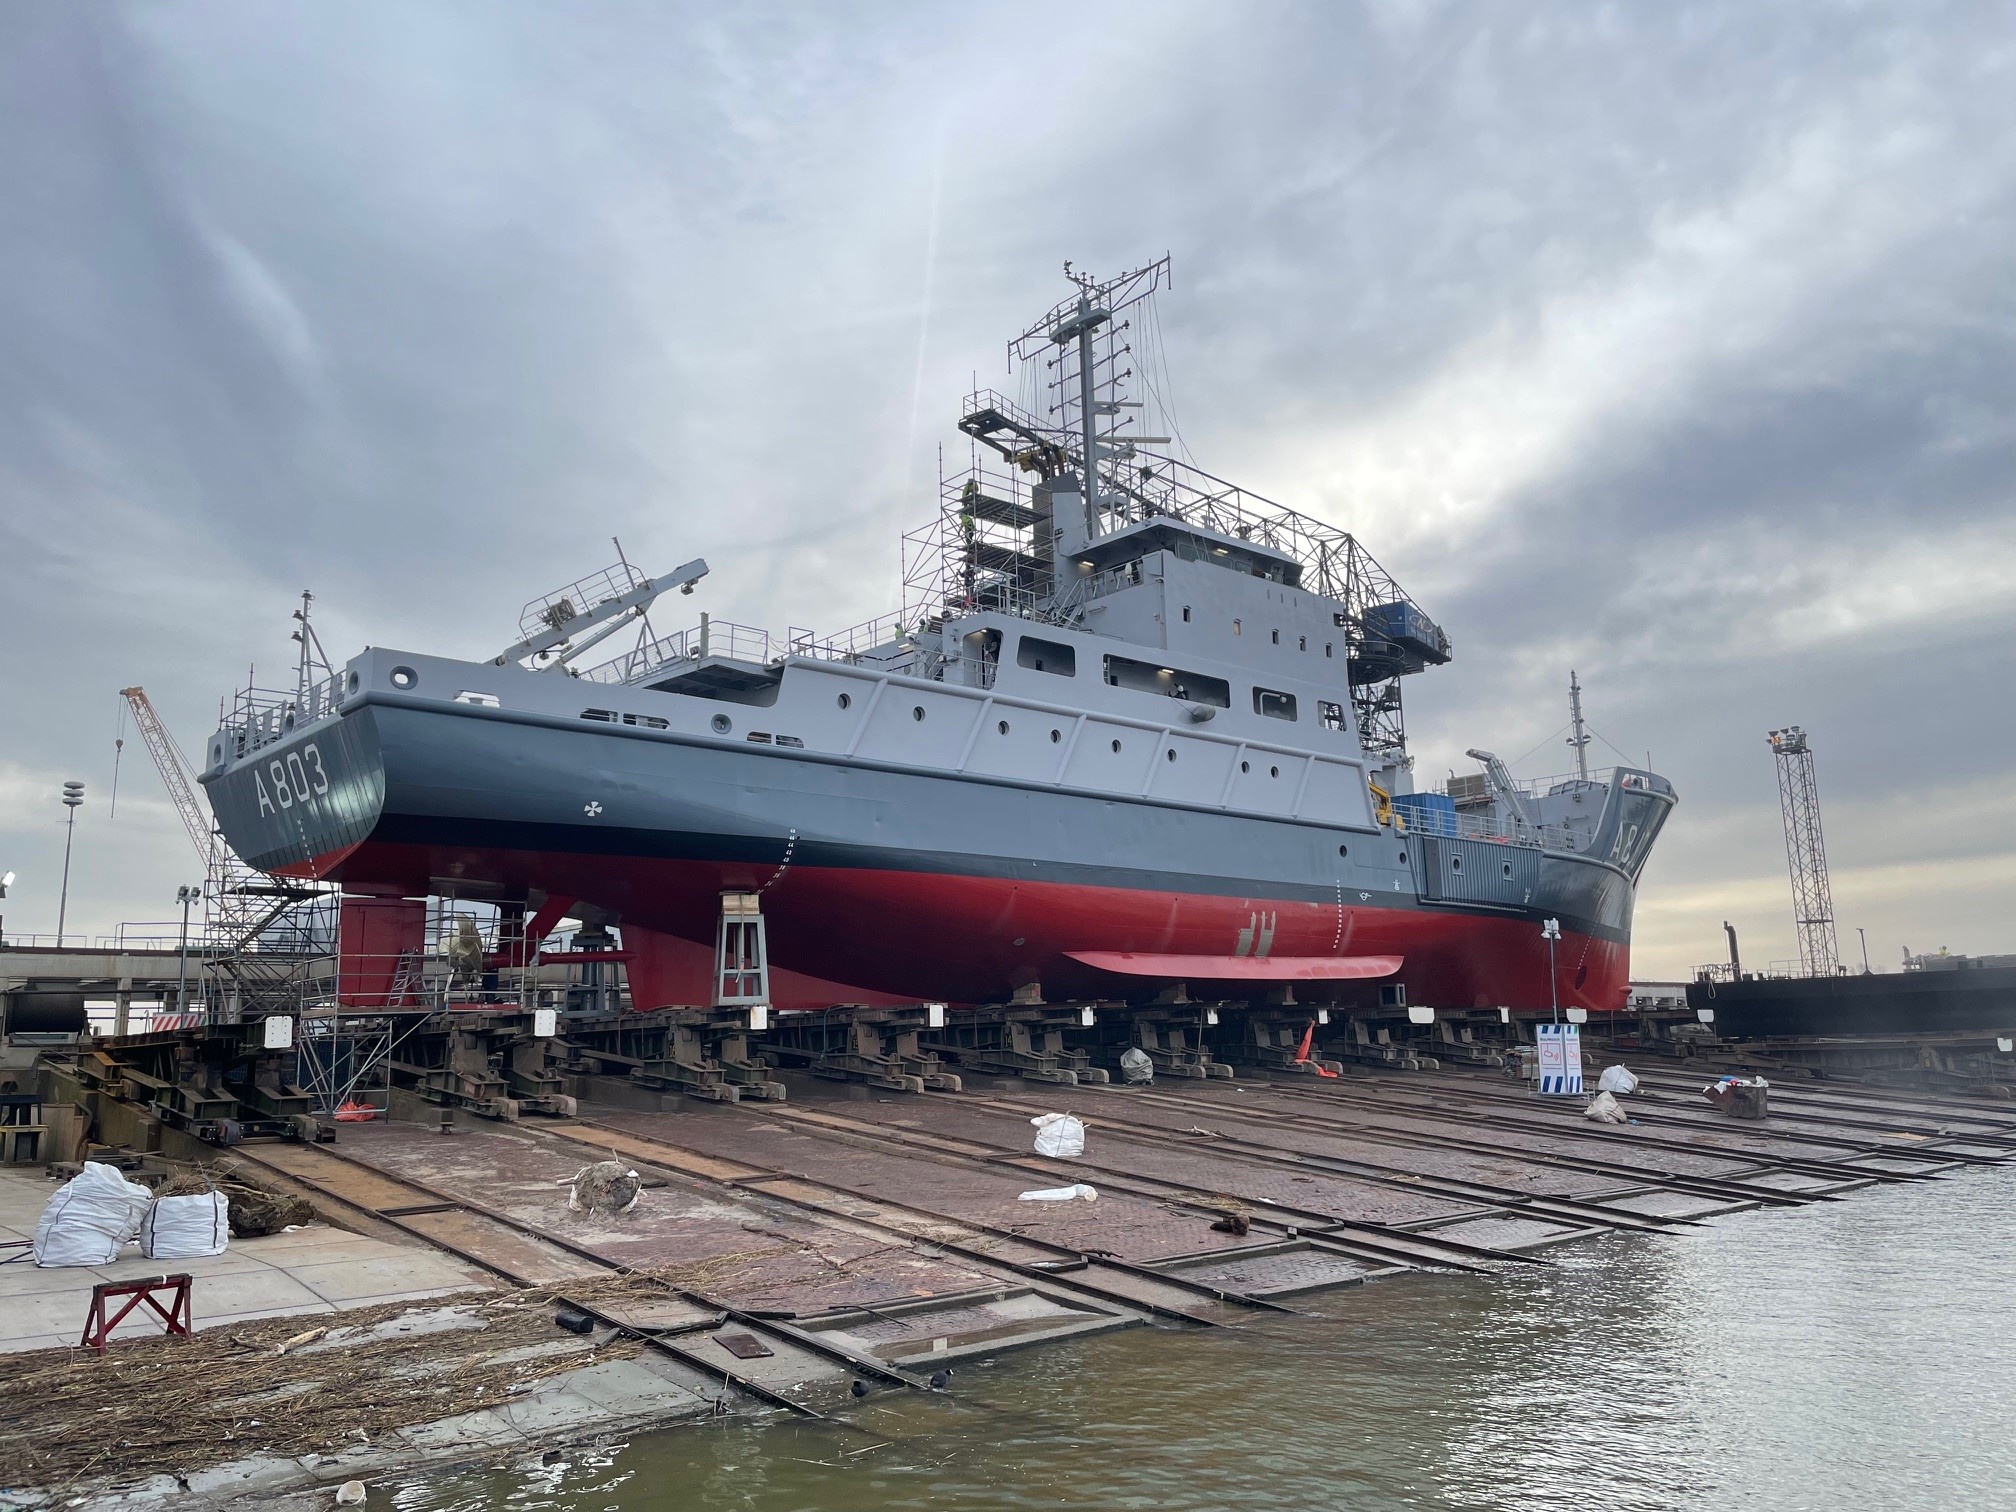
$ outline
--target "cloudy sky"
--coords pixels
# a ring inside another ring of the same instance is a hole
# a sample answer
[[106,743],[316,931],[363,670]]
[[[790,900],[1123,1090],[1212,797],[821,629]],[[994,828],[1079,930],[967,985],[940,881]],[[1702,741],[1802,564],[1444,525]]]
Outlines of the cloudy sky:
[[185,747],[199,746],[233,680],[291,664],[288,614],[305,586],[339,661],[368,642],[479,656],[502,647],[526,598],[606,562],[612,533],[651,571],[704,553],[706,607],[738,622],[844,627],[896,604],[898,531],[930,512],[936,455],[972,377],[1001,382],[1004,341],[1062,293],[1061,260],[1108,271],[1172,251],[1177,285],[1161,309],[1185,442],[1204,465],[1358,533],[1454,637],[1458,659],[1409,688],[1424,780],[1490,744],[1532,776],[1565,770],[1566,676],[1577,666],[1601,737],[1672,776],[1684,799],[1641,895],[1638,976],[1671,977],[1718,955],[1726,916],[1758,963],[1794,954],[1768,728],[1799,721],[1814,735],[1845,955],[1862,924],[1879,965],[1913,949],[2016,950],[2016,7],[2009,4],[1184,3],[1113,5],[223,4],[170,5],[13,4],[0,10],[0,861],[22,877],[1,909],[9,933],[54,930],[64,778],[83,778],[70,927],[165,919],[196,862],[129,727],[116,817],[107,812],[121,686],[144,684]]

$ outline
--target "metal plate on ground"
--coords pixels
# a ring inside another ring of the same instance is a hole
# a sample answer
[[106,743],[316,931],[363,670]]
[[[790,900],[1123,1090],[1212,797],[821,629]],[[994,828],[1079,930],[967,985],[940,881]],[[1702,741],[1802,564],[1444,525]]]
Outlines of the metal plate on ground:
[[1250,1253],[1226,1252],[1176,1264],[1163,1264],[1156,1268],[1185,1278],[1258,1297],[1303,1292],[1358,1282],[1378,1268],[1376,1263],[1332,1250],[1301,1243],[1290,1243]]
[[748,1360],[773,1356],[775,1352],[750,1333],[721,1333],[713,1335],[714,1342],[739,1359]]

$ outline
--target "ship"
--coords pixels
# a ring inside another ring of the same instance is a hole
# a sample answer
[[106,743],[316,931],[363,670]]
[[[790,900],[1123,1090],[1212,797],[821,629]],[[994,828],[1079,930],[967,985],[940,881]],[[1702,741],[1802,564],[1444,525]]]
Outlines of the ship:
[[1837,971],[1828,975],[1790,976],[1744,975],[1739,963],[1702,968],[1686,990],[1687,1004],[1725,1040],[1951,1035],[2016,1034],[2016,954],[1976,957],[1944,951],[1915,955],[1906,949],[1901,971]]
[[[1071,291],[1007,346],[1015,396],[985,388],[966,397],[934,519],[903,538],[901,608],[841,634],[768,630],[709,618],[660,634],[651,607],[685,602],[710,571],[703,560],[648,577],[627,562],[526,604],[512,645],[476,659],[371,647],[339,668],[303,659],[296,688],[231,698],[200,771],[221,834],[246,863],[279,878],[341,887],[343,952],[390,960],[420,946],[428,898],[496,904],[535,942],[566,916],[614,929],[636,1009],[726,1001],[717,972],[732,916],[759,917],[777,1008],[924,1001],[965,1004],[1211,1000],[1611,1011],[1625,1006],[1635,887],[1676,796],[1668,780],[1644,768],[1588,769],[1542,784],[1519,782],[1490,750],[1472,749],[1480,770],[1417,788],[1404,722],[1403,684],[1451,658],[1450,638],[1347,531],[1201,470],[1170,421],[1157,301],[1170,287],[1168,258],[1104,280],[1065,267]],[[585,653],[634,630],[635,646],[596,665]]]

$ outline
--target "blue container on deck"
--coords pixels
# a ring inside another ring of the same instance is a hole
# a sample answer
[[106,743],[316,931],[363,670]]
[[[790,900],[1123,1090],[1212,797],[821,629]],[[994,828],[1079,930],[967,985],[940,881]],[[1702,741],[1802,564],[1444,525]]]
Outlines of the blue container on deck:
[[1429,662],[1442,663],[1449,659],[1448,640],[1443,631],[1416,606],[1407,601],[1372,606],[1364,611],[1362,622],[1368,637],[1389,642]]
[[1449,795],[1434,793],[1394,795],[1391,800],[1394,808],[1405,820],[1409,830],[1418,833],[1458,837],[1458,828],[1454,801]]

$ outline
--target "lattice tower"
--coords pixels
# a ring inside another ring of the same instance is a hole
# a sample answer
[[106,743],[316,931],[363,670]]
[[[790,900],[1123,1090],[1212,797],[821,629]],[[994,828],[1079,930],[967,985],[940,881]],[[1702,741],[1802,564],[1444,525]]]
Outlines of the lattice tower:
[[1802,974],[1809,977],[1838,975],[1838,947],[1822,828],[1813,754],[1803,728],[1795,726],[1771,732],[1768,737],[1777,757],[1777,774]]

